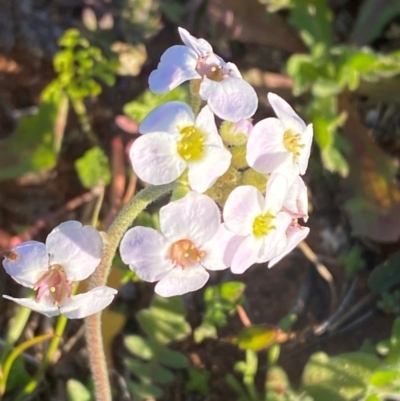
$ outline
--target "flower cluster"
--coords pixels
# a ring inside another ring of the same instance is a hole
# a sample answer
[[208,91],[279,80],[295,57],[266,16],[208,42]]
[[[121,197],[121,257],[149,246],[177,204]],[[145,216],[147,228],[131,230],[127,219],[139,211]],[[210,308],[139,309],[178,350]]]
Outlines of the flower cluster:
[[[270,268],[297,246],[309,234],[309,228],[299,225],[298,218],[306,221],[308,205],[307,189],[301,177],[306,171],[311,148],[313,132],[312,125],[307,126],[286,101],[270,92],[267,99],[278,117],[264,119],[253,126],[249,118],[253,116],[258,103],[253,89],[242,78],[234,64],[225,62],[213,52],[211,45],[203,39],[196,39],[180,27],[179,32],[185,46],[173,46],[164,53],[157,68],[149,77],[150,89],[157,93],[163,93],[190,79],[192,88],[198,86],[198,91],[191,94],[207,102],[198,115],[182,102],[168,102],[155,109],[145,118],[140,127],[141,136],[135,142],[130,151],[132,165],[139,178],[153,185],[172,183],[186,171],[190,190],[184,197],[161,208],[160,213],[161,232],[146,227],[134,227],[125,234],[120,249],[122,259],[141,279],[157,283],[154,291],[163,296],[179,295],[202,287],[209,278],[208,270],[222,270],[230,267],[233,273],[242,273],[255,263],[269,263]],[[225,121],[217,128],[214,115]]]

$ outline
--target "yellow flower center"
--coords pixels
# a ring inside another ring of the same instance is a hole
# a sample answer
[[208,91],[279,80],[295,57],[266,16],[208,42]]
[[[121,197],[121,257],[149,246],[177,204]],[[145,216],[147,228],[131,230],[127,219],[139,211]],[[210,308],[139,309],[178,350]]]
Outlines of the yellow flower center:
[[277,228],[272,224],[275,217],[274,215],[269,212],[268,212],[263,215],[259,215],[254,219],[253,226],[253,233],[255,237],[261,237],[267,235],[271,231]]
[[169,250],[168,255],[171,259],[174,264],[183,268],[191,266],[198,263],[205,256],[205,252],[196,247],[190,240],[184,239],[185,240],[180,240],[172,244]]
[[177,150],[179,154],[185,161],[190,162],[198,161],[203,157],[204,153],[204,145],[205,135],[200,130],[193,126],[184,127],[180,132],[181,137],[177,144]]
[[290,129],[284,132],[283,143],[285,148],[290,152],[293,154],[294,159],[295,159],[300,156],[301,151],[305,146],[301,141],[301,135],[296,133]]

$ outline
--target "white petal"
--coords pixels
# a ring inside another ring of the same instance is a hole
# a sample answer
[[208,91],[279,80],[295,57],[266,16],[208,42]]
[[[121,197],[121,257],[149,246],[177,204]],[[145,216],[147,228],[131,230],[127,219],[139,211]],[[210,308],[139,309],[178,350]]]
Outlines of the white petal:
[[197,265],[183,269],[176,267],[170,272],[160,281],[159,281],[155,287],[155,292],[164,297],[168,297],[180,295],[200,289],[205,285],[209,278],[209,274],[202,266]]
[[139,126],[140,133],[145,134],[158,131],[176,135],[176,138],[179,139],[180,133],[180,129],[185,127],[194,125],[195,117],[191,108],[185,103],[177,101],[172,101],[163,104],[157,107],[149,113]]
[[171,242],[175,242],[182,239],[187,239],[192,241],[195,246],[201,246],[214,236],[218,229],[221,222],[221,216],[217,205],[212,199],[205,195],[194,192],[189,192],[185,197],[176,201],[170,203],[160,209],[160,224],[161,230],[165,237]]
[[106,286],[99,286],[85,293],[77,295],[65,300],[60,306],[61,314],[71,319],[77,319],[87,317],[100,311],[107,307],[113,300],[118,291],[114,289]]
[[202,109],[196,119],[195,126],[205,134],[206,138],[204,144],[207,145],[212,145],[223,146],[223,142],[221,137],[218,132],[218,130],[215,123],[215,119],[214,115],[208,106],[202,107]]
[[304,122],[293,109],[288,103],[279,96],[275,94],[270,92],[268,95],[268,100],[277,116],[282,122],[285,128],[285,130],[292,129],[298,133],[303,132],[306,127]]
[[15,298],[5,295],[2,296],[5,298],[11,300],[23,306],[50,317],[56,316],[60,314],[59,308],[53,304],[50,300],[44,297],[38,302],[33,298]]
[[254,219],[263,212],[264,204],[264,198],[258,189],[252,186],[247,185],[245,186],[240,186],[234,189],[230,194],[225,204],[223,211],[223,215],[225,224],[228,229],[237,235],[246,236],[253,233],[253,227]]
[[213,50],[211,46],[206,40],[202,39],[203,38],[198,39],[191,35],[186,29],[179,27],[178,26],[178,31],[181,38],[181,39],[186,46],[196,52],[198,55],[203,56],[208,54],[209,53],[213,53]]
[[138,177],[144,181],[154,185],[159,185],[171,183],[182,174],[186,167],[186,162],[178,155],[176,141],[171,135],[163,132],[154,132],[142,136],[136,139],[130,150],[130,157],[133,168]]
[[198,192],[203,193],[213,185],[219,177],[223,175],[228,169],[230,165],[232,156],[230,152],[223,147],[217,146],[205,146],[205,155],[201,161],[188,163],[188,179],[190,188]]
[[285,200],[287,196],[288,190],[288,181],[285,175],[278,173],[272,173],[267,182],[266,194],[264,207],[263,212],[269,212],[275,215],[282,209]]
[[242,78],[242,76],[239,70],[235,64],[231,62],[227,62],[229,63],[226,63],[225,68],[229,71],[229,75],[234,77],[241,78]]
[[310,229],[308,227],[304,227],[297,225],[299,226],[291,226],[287,231],[287,244],[285,248],[281,253],[274,257],[269,261],[269,268],[277,263],[285,256],[293,250],[309,233]]
[[295,180],[289,188],[287,195],[285,199],[283,207],[287,211],[295,218],[307,218],[308,214],[308,199],[307,188],[304,182],[300,176],[297,176]]
[[170,244],[160,233],[152,228],[137,226],[127,231],[122,240],[120,246],[120,254],[124,263],[128,264],[131,269],[143,280],[151,282],[158,281],[168,273],[173,267],[172,261],[167,258],[168,251]]
[[166,50],[162,56],[156,70],[152,71],[149,77],[149,86],[151,91],[158,94],[167,92],[175,88],[184,82],[193,79],[199,79],[202,77],[195,71],[198,56],[195,51],[185,46],[177,45],[178,46],[173,46]]
[[249,235],[242,241],[234,255],[232,260],[231,267],[231,271],[236,274],[240,274],[247,270],[249,267],[258,262],[259,258],[260,251],[263,243],[262,239],[257,239],[253,236]]
[[42,275],[48,271],[49,263],[49,258],[47,252],[46,247],[43,243],[35,241],[28,241],[14,247],[11,252],[16,255],[16,259],[10,257],[10,258],[5,257],[3,261],[3,265],[7,273],[13,277],[15,281],[26,287],[33,287]]
[[313,128],[312,124],[309,124],[303,132],[301,138],[301,140],[304,145],[304,147],[301,152],[298,163],[299,164],[300,172],[301,175],[305,174],[307,168],[310,155],[312,142],[313,138]]
[[59,264],[64,268],[69,281],[80,281],[91,275],[98,265],[101,259],[103,242],[100,233],[94,228],[90,226],[77,227],[78,225],[67,224],[58,226],[56,231],[50,233],[46,240],[46,247],[50,257],[50,264]]
[[246,159],[250,167],[261,173],[266,174],[270,173],[288,159],[292,159],[292,155],[284,146],[283,141],[284,129],[282,123],[277,118],[268,118],[261,121],[255,125],[248,139]]
[[51,231],[51,233],[60,232],[58,231],[73,229],[78,229],[82,228],[82,223],[78,221],[74,220],[69,220],[71,221],[67,221],[60,224]]
[[200,87],[200,97],[207,101],[210,108],[217,116],[224,120],[235,122],[244,119],[252,117],[257,109],[258,103],[257,94],[250,84],[240,78],[232,77],[228,77],[219,82],[212,81],[207,78],[204,78]]

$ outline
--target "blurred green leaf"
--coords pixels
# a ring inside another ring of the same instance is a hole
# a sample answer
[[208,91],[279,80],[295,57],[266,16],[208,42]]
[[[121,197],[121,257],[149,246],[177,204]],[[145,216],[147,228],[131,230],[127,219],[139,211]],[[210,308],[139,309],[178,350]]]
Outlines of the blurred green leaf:
[[156,399],[162,396],[163,392],[161,388],[153,384],[147,384],[141,383],[129,382],[127,383],[130,393],[138,397],[140,397],[140,399]]
[[145,362],[135,358],[129,358],[126,363],[131,372],[135,374],[144,383],[154,383],[165,384],[169,383],[173,381],[175,377],[173,373],[168,369],[162,366],[156,362],[151,361],[149,362]]
[[249,350],[258,351],[267,348],[273,344],[277,341],[280,330],[278,327],[269,326],[251,326],[243,329],[238,335],[236,340],[239,348]]
[[88,401],[92,400],[90,391],[86,388],[86,386],[79,381],[74,379],[69,379],[66,386],[68,401]]
[[211,377],[211,372],[205,369],[200,369],[196,367],[189,367],[188,372],[189,376],[185,384],[186,391],[194,392],[199,394],[205,397],[209,394],[210,390],[209,382]]
[[80,158],[76,160],[75,165],[78,175],[83,186],[88,189],[91,189],[99,185],[108,185],[111,180],[111,174],[108,159],[101,148],[96,146],[86,151],[84,155]]
[[189,367],[189,361],[187,357],[183,354],[181,352],[162,347],[159,350],[157,355],[159,362],[168,367],[176,369],[181,369]]
[[400,374],[398,371],[389,370],[385,371],[381,370],[373,374],[371,378],[370,379],[370,384],[371,384],[377,387],[382,387],[386,386],[390,384],[395,380],[399,378]]
[[145,360],[150,360],[154,355],[154,350],[152,345],[149,340],[143,338],[137,335],[129,335],[124,337],[124,343],[127,349],[133,354]]
[[395,285],[400,283],[400,252],[397,252],[392,255],[384,262],[376,267],[370,275],[368,281],[370,288],[375,292],[379,293],[383,293],[387,291]]

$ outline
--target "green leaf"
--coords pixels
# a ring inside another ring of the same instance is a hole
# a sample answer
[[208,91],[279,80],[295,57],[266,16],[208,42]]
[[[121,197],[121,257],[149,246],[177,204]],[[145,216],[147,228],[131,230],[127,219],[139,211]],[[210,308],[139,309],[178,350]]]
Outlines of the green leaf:
[[102,149],[96,146],[90,149],[80,158],[75,162],[75,166],[79,177],[82,184],[85,188],[91,189],[99,185],[108,185],[111,180],[111,174],[108,159],[104,153]]
[[389,370],[385,371],[381,370],[374,373],[370,379],[370,384],[377,387],[383,387],[387,386],[397,379],[398,379],[400,375],[398,371]]
[[168,367],[176,369],[181,369],[189,367],[189,361],[187,357],[183,353],[164,347],[160,348],[157,356],[160,363]]
[[67,382],[67,393],[68,401],[90,401],[91,399],[91,395],[90,391],[86,388],[86,386],[79,381],[74,379],[69,379]]
[[379,293],[383,293],[387,291],[395,285],[400,283],[400,252],[397,252],[392,255],[383,263],[377,266],[370,275],[368,281],[369,286],[374,292]]
[[140,399],[156,399],[162,396],[163,392],[160,387],[157,386],[153,384],[147,384],[131,382],[128,382],[128,388],[131,394],[135,396],[140,397]]
[[237,341],[239,348],[249,350],[258,351],[267,348],[273,344],[277,341],[280,330],[278,327],[256,326],[250,326],[252,327],[247,327],[240,332],[237,337]]
[[244,283],[237,281],[231,281],[221,284],[220,289],[220,296],[231,302],[235,302],[238,301],[243,294],[246,287]]
[[131,372],[135,374],[142,382],[147,383],[156,383],[165,384],[169,383],[173,381],[175,377],[173,373],[168,369],[163,367],[156,361],[144,362],[138,359],[134,358],[128,358],[127,361],[127,365]]
[[339,173],[343,177],[347,177],[349,173],[349,167],[347,162],[340,152],[336,148],[332,147],[328,147],[321,150],[321,156],[323,161],[324,167],[329,171]]
[[164,298],[159,296],[155,296],[149,308],[142,310],[137,314],[137,318],[141,327],[149,337],[163,344],[167,344],[173,341],[177,341],[182,339],[189,335],[191,331],[190,325],[186,322],[182,299],[181,297]]
[[188,372],[189,377],[185,384],[185,389],[188,391],[197,393],[206,397],[210,393],[209,388],[209,383],[211,376],[211,372],[205,369],[200,369],[196,367],[189,367]]
[[124,338],[124,343],[127,349],[133,354],[145,360],[149,360],[154,357],[154,351],[153,346],[150,341],[141,337],[137,335],[129,335]]

